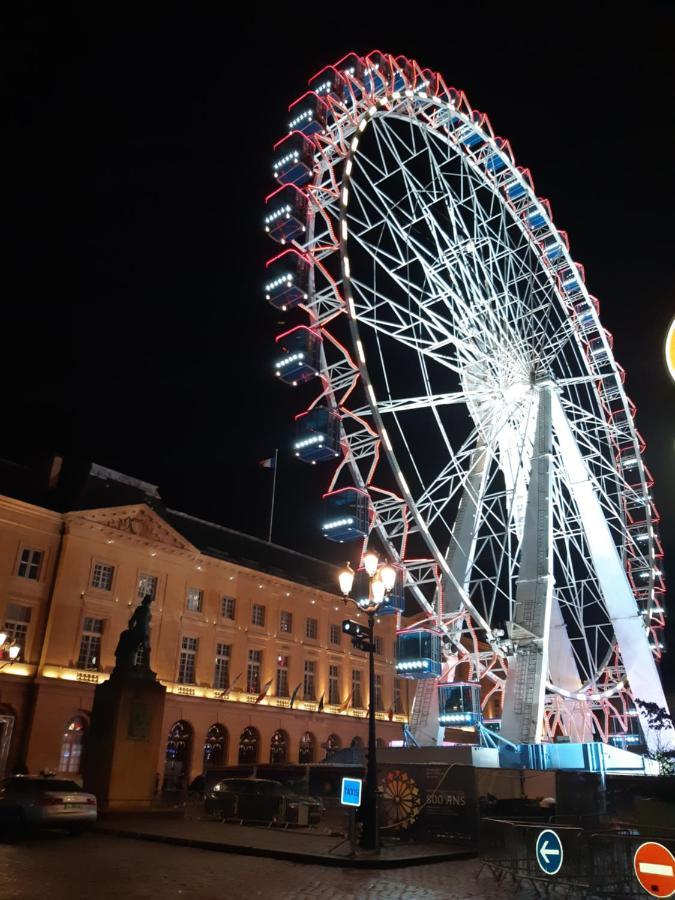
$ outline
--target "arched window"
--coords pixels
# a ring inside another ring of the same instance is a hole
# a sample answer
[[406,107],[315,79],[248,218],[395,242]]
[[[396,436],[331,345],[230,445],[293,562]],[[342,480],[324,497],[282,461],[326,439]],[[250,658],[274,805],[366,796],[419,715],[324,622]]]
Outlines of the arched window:
[[203,767],[205,771],[210,768],[219,767],[226,763],[227,755],[227,732],[224,726],[219,723],[214,723],[208,730],[204,746],[203,761]]
[[270,763],[284,763],[288,761],[288,737],[285,731],[278,729],[272,736],[270,750]]
[[257,763],[258,759],[259,737],[258,730],[251,726],[247,726],[240,736],[239,745],[238,760],[239,764],[252,764]]
[[86,728],[86,722],[82,716],[74,716],[67,724],[62,739],[59,767],[59,772],[74,774],[80,773],[84,739]]
[[315,740],[314,736],[311,732],[307,731],[302,736],[300,740],[299,759],[299,764],[308,764],[314,762],[315,744]]
[[376,747],[382,749],[387,747],[386,743],[383,739],[378,737],[377,739],[376,737]]
[[341,741],[338,735],[334,734],[330,734],[326,742],[326,758],[328,759],[336,753],[340,749],[341,745]]
[[192,743],[192,726],[184,720],[178,720],[171,728],[168,737],[166,750],[164,780],[163,786],[165,790],[179,790],[187,788],[189,781],[189,773]]

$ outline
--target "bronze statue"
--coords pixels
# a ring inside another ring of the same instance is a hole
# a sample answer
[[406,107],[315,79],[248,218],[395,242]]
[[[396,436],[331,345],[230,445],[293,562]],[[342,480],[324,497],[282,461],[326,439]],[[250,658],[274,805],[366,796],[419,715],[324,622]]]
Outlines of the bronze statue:
[[150,606],[153,601],[152,595],[146,594],[141,603],[134,611],[129,621],[127,630],[121,632],[115,652],[116,663],[113,673],[131,673],[155,677],[150,668],[150,624],[152,616]]

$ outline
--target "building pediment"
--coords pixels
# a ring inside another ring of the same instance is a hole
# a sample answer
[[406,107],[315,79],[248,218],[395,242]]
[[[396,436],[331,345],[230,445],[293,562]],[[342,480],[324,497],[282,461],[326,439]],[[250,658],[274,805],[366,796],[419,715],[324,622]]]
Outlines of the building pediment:
[[153,510],[144,504],[80,511],[68,514],[65,519],[75,522],[92,525],[111,530],[152,543],[192,552],[196,552],[196,548],[166,522]]

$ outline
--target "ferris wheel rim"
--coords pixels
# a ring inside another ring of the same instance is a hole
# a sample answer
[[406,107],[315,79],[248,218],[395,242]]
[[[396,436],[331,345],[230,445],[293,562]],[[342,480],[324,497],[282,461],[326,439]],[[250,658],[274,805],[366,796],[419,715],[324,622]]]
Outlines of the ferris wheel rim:
[[[514,176],[520,179],[529,197],[546,219],[550,227],[550,232],[560,237],[560,233],[549,216],[547,211],[536,196],[534,188],[516,167],[515,161],[510,154],[503,153],[503,148],[497,146],[493,132],[489,129],[490,133],[485,136],[486,143],[489,143],[493,150],[504,157],[507,165]],[[640,450],[640,443],[630,407],[622,382],[621,377],[610,347],[607,347],[608,353],[611,360],[612,376],[621,399],[621,404],[626,413],[632,441],[639,456]],[[354,346],[359,336],[356,316],[351,315],[350,305],[350,275],[344,271],[345,243],[342,237],[342,227],[338,234],[343,281],[344,299]],[[364,97],[361,106],[357,133],[362,135],[368,123],[383,112],[379,107],[383,107],[382,99],[368,98]],[[348,464],[355,482],[372,496],[372,485],[363,479],[361,472],[356,464],[352,455],[347,448],[345,460]],[[386,430],[378,409],[377,414],[379,422],[377,429],[380,440],[385,446],[385,452],[390,458],[392,471],[401,471],[393,451],[389,449],[385,438]],[[581,292],[588,302],[598,333],[606,346],[607,340],[591,297],[582,279],[581,286]],[[397,553],[384,525],[376,518],[373,525],[391,552],[393,557],[397,559]],[[646,500],[648,520],[651,520],[651,510],[649,506],[648,489],[644,472],[641,467],[640,472],[640,491]],[[417,503],[408,490],[408,496],[404,498],[408,508],[415,516],[417,513]],[[560,239],[562,250],[567,264],[572,268],[575,264],[564,241]],[[359,373],[365,386],[369,375],[366,365],[359,360],[358,365]],[[339,407],[336,397],[339,392],[331,389],[327,392],[326,398],[329,404]],[[655,554],[653,538],[650,538],[649,558],[654,560]],[[443,557],[439,547],[435,545],[435,557],[439,564]],[[557,301],[564,310],[564,299],[556,289]],[[439,97],[428,98],[425,94],[425,99],[442,104],[443,100]],[[406,116],[401,118],[409,122],[413,116],[409,111]],[[341,194],[344,183],[344,179],[338,186]],[[486,629],[486,634],[490,634],[490,627],[489,622]],[[549,685],[549,689],[556,690],[555,685]],[[536,251],[541,255],[541,248],[536,247]],[[372,409],[374,422],[376,410]],[[615,688],[610,688],[608,692],[613,692]],[[342,221],[342,208],[339,219]],[[449,102],[448,108],[454,108]],[[429,544],[425,535],[424,541]],[[471,110],[467,102],[466,107]],[[598,686],[594,686],[596,693]],[[610,650],[607,655],[612,655]],[[353,298],[351,304],[353,309]],[[425,532],[421,527],[420,531]],[[302,245],[297,245],[302,249]]]

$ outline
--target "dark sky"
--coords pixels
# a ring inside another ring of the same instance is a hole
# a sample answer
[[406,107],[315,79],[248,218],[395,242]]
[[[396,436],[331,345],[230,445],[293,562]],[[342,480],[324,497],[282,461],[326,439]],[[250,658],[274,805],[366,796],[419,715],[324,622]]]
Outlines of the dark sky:
[[0,357],[5,427],[0,454],[17,458],[55,448],[159,484],[168,505],[264,536],[271,475],[256,464],[280,447],[277,540],[324,556],[329,550],[317,535],[318,500],[329,473],[294,463],[286,454],[298,398],[269,377],[277,315],[260,297],[263,261],[275,251],[260,229],[263,197],[273,186],[269,175],[271,146],[285,132],[286,106],[304,91],[308,76],[349,51],[379,49],[414,57],[466,92],[474,106],[488,113],[496,131],[510,139],[518,163],[531,168],[539,195],[550,198],[556,223],[568,231],[574,257],[585,264],[588,288],[600,298],[602,320],[614,335],[616,356],[627,371],[627,390],[637,404],[666,544],[675,553],[675,390],[664,369],[662,343],[675,307],[675,228],[673,224],[675,14],[670,3],[642,2],[624,19],[619,4],[599,3],[552,5],[549,12],[527,20],[516,4],[444,4],[426,4],[406,18],[381,8],[376,21],[336,7],[323,20],[292,6],[251,12],[248,24],[236,24],[224,4],[134,5],[127,14],[104,4],[59,7],[59,16],[26,3],[16,19],[2,23],[2,85],[10,100],[3,177],[3,351]]

